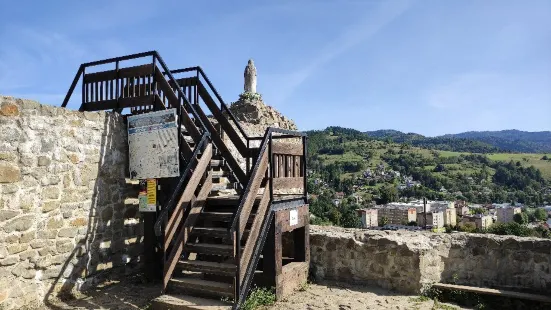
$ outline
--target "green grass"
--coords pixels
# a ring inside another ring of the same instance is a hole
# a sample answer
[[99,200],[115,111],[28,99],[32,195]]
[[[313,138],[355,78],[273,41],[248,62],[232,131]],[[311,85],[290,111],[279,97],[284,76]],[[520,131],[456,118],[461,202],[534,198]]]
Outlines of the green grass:
[[263,306],[268,306],[274,304],[276,300],[276,295],[275,297],[274,289],[258,288],[254,288],[249,295],[242,307],[243,310],[253,310],[259,308]]
[[[543,176],[547,179],[551,179],[551,161],[547,160],[540,160],[545,154],[537,154],[523,153],[517,154],[501,153],[489,154],[488,156],[490,159],[498,161],[508,161],[512,160],[515,162],[519,161],[522,166],[526,167],[533,166],[541,171]],[[551,157],[551,154],[547,154],[548,157]]]

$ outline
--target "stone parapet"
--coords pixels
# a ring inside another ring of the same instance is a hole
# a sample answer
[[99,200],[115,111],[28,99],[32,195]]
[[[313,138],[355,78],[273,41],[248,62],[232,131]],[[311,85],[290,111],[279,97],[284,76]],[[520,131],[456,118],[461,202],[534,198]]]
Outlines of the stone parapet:
[[461,233],[441,234],[422,232],[364,230],[322,226],[310,226],[311,264],[311,273],[318,279],[374,284],[385,288],[407,293],[420,293],[426,284],[439,282],[473,286],[503,288],[547,294],[551,291],[551,240],[534,238]]

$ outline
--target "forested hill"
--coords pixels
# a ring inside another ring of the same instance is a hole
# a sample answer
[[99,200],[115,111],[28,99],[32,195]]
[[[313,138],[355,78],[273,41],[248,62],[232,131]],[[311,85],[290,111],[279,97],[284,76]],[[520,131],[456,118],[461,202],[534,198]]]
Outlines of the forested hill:
[[490,144],[504,150],[519,152],[541,153],[550,152],[551,150],[551,131],[530,132],[515,130],[504,130],[500,131],[473,131],[456,134],[445,135],[442,137],[463,138],[472,139]]
[[537,132],[528,132],[516,130],[490,131],[474,131],[455,134],[450,134],[434,137],[426,137],[422,135],[414,133],[405,133],[394,130],[379,130],[364,132],[369,136],[379,140],[391,140],[398,143],[408,143],[414,146],[426,148],[453,151],[461,151],[482,153],[505,152],[536,153],[544,153],[551,152],[551,132],[547,131]]

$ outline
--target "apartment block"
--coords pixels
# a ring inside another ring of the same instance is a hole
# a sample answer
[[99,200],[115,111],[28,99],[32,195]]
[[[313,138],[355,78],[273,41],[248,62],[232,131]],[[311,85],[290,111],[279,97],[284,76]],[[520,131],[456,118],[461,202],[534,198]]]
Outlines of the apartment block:
[[361,222],[362,228],[378,227],[378,210],[373,208],[369,208],[371,209],[362,209],[356,210],[358,214],[361,218]]
[[[426,215],[427,226],[431,226],[434,228],[442,228],[444,225],[444,213],[440,211],[436,212],[432,211],[434,212],[427,212]],[[417,222],[418,226],[425,226],[425,213],[417,213]]]
[[497,212],[497,223],[507,223],[512,222],[515,220],[513,218],[515,214],[520,213],[521,213],[521,208],[519,207],[509,206],[506,206],[502,207],[496,208]]

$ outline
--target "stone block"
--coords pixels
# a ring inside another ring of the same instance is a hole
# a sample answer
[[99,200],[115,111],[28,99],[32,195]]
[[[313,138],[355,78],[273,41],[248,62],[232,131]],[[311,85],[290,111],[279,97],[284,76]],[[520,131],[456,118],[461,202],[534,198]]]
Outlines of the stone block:
[[46,213],[60,208],[61,204],[59,201],[55,201],[55,200],[53,201],[47,201],[42,203],[42,212]]
[[11,194],[16,193],[19,189],[19,187],[15,184],[8,183],[8,184],[3,185],[1,188],[1,193],[4,194]]
[[21,252],[27,249],[29,245],[25,244],[12,244],[7,246],[8,252],[8,254],[16,254]]
[[0,222],[5,222],[3,221],[9,220],[15,217],[21,213],[19,211],[9,210],[0,210]]
[[50,218],[47,223],[47,228],[52,229],[57,229],[62,227],[64,223],[63,219],[59,218]]
[[38,166],[49,166],[51,162],[51,159],[49,157],[45,156],[38,156],[37,161],[38,159]]
[[21,180],[21,173],[20,168],[12,163],[6,162],[0,162],[0,183],[12,183],[17,182]]
[[5,224],[4,229],[5,232],[10,233],[14,231],[25,231],[32,227],[35,221],[35,216],[31,214],[27,215],[23,215],[15,218]]
[[60,195],[60,189],[56,186],[47,186],[42,189],[42,198],[45,199],[58,199]]
[[19,263],[19,257],[17,256],[10,256],[1,260],[0,261],[0,266],[8,266],[16,264],[18,261]]
[[68,253],[72,251],[74,247],[73,243],[70,241],[65,241],[61,240],[56,242],[56,251],[61,254]]
[[60,229],[58,233],[58,237],[65,238],[72,238],[76,236],[78,228],[63,228],[61,229]]

